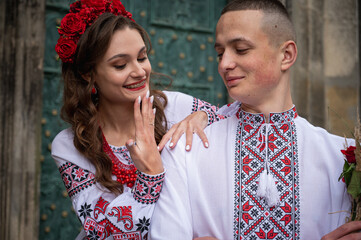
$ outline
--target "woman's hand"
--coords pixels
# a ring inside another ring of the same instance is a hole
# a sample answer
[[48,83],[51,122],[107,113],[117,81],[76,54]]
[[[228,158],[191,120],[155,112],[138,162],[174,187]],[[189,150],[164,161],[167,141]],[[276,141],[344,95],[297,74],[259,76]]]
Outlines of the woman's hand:
[[353,221],[342,225],[333,231],[326,235],[321,238],[321,240],[335,240],[337,239],[344,240],[351,239],[349,240],[356,239],[361,239],[361,233],[359,232],[361,229],[361,221]]
[[202,111],[198,111],[191,114],[185,118],[185,119],[178,123],[173,125],[169,130],[163,137],[161,141],[158,146],[160,152],[164,148],[165,144],[171,139],[170,144],[169,143],[170,148],[174,148],[176,145],[180,137],[186,132],[186,150],[190,152],[193,138],[193,133],[195,133],[199,136],[203,143],[204,147],[208,148],[209,144],[208,140],[204,132],[204,128],[208,125],[208,117],[206,113]]
[[[129,139],[126,143],[128,149],[130,153],[132,159],[137,169],[142,172],[151,175],[155,175],[163,172],[163,167],[161,159],[156,143],[154,136],[154,129],[155,109],[152,108],[153,104],[153,96],[149,98],[149,94],[148,92],[141,102],[140,96],[136,100],[134,104],[135,137],[135,140]],[[140,110],[140,104],[142,104],[142,110]]]

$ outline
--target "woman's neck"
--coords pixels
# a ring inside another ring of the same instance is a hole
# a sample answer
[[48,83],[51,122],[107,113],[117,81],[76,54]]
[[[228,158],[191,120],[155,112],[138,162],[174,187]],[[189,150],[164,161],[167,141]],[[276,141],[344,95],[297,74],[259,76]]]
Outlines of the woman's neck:
[[119,146],[123,146],[128,139],[133,138],[134,140],[135,134],[134,114],[133,107],[133,103],[128,105],[124,105],[120,106],[118,105],[113,107],[103,106],[100,105],[98,109],[100,118],[99,116],[100,125],[102,129],[104,135],[110,145]]

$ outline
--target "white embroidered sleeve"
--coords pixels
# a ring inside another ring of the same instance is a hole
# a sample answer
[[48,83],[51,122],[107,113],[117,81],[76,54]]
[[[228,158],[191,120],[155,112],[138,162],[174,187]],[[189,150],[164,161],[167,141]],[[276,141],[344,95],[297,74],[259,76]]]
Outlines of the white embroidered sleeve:
[[172,125],[181,121],[186,117],[191,114],[198,111],[203,111],[207,114],[208,118],[208,125],[225,118],[224,115],[218,113],[218,107],[211,104],[207,102],[193,97],[189,95],[183,93],[177,92],[164,91],[168,99],[168,104],[165,110],[166,117],[169,124]]

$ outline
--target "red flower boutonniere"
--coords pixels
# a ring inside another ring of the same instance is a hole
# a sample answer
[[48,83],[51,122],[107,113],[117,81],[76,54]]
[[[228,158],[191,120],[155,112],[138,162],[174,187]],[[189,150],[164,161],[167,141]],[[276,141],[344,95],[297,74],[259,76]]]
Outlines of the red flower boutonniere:
[[[344,156],[345,160],[344,167],[343,165],[343,170],[338,180],[342,180],[346,183],[347,191],[352,199],[352,205],[350,221],[361,221],[361,150],[360,143],[356,137],[356,146],[350,146],[345,149],[347,150],[341,150]],[[361,136],[358,134],[354,134],[357,136]]]

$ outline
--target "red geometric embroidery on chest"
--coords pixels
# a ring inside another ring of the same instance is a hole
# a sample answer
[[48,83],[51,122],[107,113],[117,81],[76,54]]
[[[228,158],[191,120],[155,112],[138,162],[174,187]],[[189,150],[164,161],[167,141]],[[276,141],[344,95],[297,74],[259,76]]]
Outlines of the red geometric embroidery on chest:
[[[88,216],[84,222],[84,229],[89,237],[96,236],[103,238],[106,238],[112,235],[114,239],[142,239],[141,231],[131,231],[134,227],[132,211],[132,206],[121,206],[113,207],[110,212],[106,212],[107,208],[110,204],[109,202],[100,197],[94,209],[94,219]],[[117,223],[122,222],[125,232],[111,222],[113,221]],[[110,219],[113,218],[114,220]]]
[[[243,123],[241,120],[238,128],[236,153],[235,185],[234,230],[234,239],[298,239],[299,233],[299,201],[298,174],[291,174],[292,171],[298,173],[298,164],[295,126],[293,121],[287,122],[280,122],[270,125],[271,127],[267,129],[261,126],[263,119],[250,115]],[[281,202],[278,206],[270,208],[265,201],[257,196],[258,183],[260,174],[264,169],[264,162],[266,158],[266,150],[271,173],[275,179]],[[288,118],[293,119],[294,115],[292,115]],[[241,113],[240,118],[245,117]],[[249,124],[251,120],[253,124]]]
[[122,221],[126,230],[130,230],[133,228],[133,224],[132,207],[130,206],[117,206],[119,207],[114,207],[112,208],[110,213],[108,213],[108,216],[112,216],[117,218],[117,222],[118,222]]
[[103,197],[100,197],[94,209],[94,216],[97,221],[98,218],[100,213],[101,214],[104,216],[107,208],[110,203],[102,198]]
[[140,231],[130,231],[125,232],[121,230],[112,224],[108,219],[104,219],[100,222],[95,221],[95,220],[90,217],[87,217],[84,222],[84,226],[83,227],[87,235],[88,239],[104,239],[112,235],[113,239],[129,240],[142,240],[142,236]]

